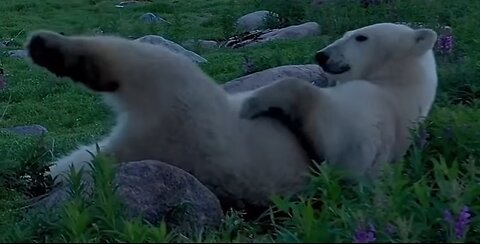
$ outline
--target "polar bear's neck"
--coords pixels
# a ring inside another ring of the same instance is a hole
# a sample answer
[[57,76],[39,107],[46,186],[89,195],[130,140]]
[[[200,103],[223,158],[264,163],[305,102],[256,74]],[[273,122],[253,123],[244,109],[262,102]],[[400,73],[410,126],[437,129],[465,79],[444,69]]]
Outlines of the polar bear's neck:
[[416,85],[420,85],[420,83],[437,83],[437,78],[436,63],[433,54],[433,52],[429,51],[423,57],[395,59],[385,63],[381,68],[376,70],[364,78],[378,85],[393,85],[397,84],[403,86],[406,84]]
[[412,106],[417,106],[417,113],[419,110],[420,116],[425,117],[429,112],[435,99],[438,82],[436,63],[434,57],[433,52],[430,51],[420,58],[402,60],[401,65],[398,65],[398,62],[385,64],[384,68],[369,78],[368,80],[385,89],[392,94],[398,97],[398,99],[411,105],[411,109],[415,109]]

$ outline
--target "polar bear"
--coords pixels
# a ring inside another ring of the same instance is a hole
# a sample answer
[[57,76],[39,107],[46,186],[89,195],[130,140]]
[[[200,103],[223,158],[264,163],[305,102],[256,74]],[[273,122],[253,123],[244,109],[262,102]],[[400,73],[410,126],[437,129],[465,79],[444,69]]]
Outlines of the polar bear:
[[404,25],[389,23],[377,23],[347,32],[342,37],[316,53],[315,60],[329,78],[337,81],[337,86],[326,88],[320,88],[301,80],[289,78],[277,81],[255,91],[242,104],[240,117],[250,119],[261,118],[264,113],[274,109],[280,111],[297,125],[300,132],[308,138],[317,154],[322,156],[324,160],[350,177],[367,180],[377,177],[384,163],[400,161],[411,144],[411,132],[428,116],[436,95],[437,85],[437,76],[436,63],[432,49],[437,39],[437,33],[430,29],[413,29]]
[[164,47],[130,40],[116,36],[64,36],[48,30],[37,30],[30,34],[25,45],[31,62],[60,77],[66,77],[90,91],[101,95],[116,114],[116,124],[108,135],[94,143],[81,146],[57,159],[50,168],[50,173],[57,183],[62,183],[71,166],[78,170],[90,162],[97,153],[97,144],[100,151],[113,157],[117,163],[144,160],[157,160],[174,165],[192,174],[217,195],[224,206],[239,209],[245,206],[258,207],[268,206],[273,195],[293,195],[302,190],[310,178],[311,160],[293,133],[276,119],[268,118],[249,120],[239,118],[240,105],[248,93],[229,95],[210,77],[189,59]]

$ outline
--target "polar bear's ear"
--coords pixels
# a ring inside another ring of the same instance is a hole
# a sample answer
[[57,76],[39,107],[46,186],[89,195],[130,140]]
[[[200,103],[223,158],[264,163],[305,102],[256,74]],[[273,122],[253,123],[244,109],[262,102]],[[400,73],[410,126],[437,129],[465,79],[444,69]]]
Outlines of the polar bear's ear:
[[414,45],[413,50],[415,54],[420,55],[424,54],[427,51],[433,48],[437,39],[437,33],[431,29],[423,28],[422,29],[418,29],[414,31]]

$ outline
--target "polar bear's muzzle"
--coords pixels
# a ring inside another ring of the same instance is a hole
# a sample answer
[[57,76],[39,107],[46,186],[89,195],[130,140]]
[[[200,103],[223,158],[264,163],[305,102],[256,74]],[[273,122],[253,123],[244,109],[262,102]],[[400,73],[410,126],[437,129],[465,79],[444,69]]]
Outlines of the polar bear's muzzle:
[[326,50],[324,51],[318,51],[315,56],[315,59],[318,65],[322,68],[324,72],[337,75],[337,74],[341,74],[346,72],[350,70],[350,65],[347,64],[341,61],[334,60],[329,54]]

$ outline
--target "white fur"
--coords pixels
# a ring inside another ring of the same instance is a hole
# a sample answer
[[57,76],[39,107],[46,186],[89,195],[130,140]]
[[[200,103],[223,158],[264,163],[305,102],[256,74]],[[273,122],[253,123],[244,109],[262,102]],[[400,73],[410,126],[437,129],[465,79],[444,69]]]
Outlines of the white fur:
[[[313,143],[318,154],[322,155],[328,162],[356,178],[365,177],[376,177],[381,164],[401,160],[411,143],[410,132],[429,114],[436,94],[437,82],[436,65],[432,49],[436,39],[436,33],[429,29],[414,30],[406,26],[387,23],[381,23],[350,31],[318,53],[323,52],[330,56],[328,70],[334,70],[349,65],[349,70],[339,74],[326,74],[339,83],[336,87],[319,89],[303,81],[295,79],[285,79],[255,91],[251,97],[245,101],[241,111],[242,117],[251,118],[273,107],[281,108],[286,114],[299,121],[302,131]],[[356,41],[358,35],[367,36],[367,41]]]
[[[32,36],[42,37],[49,46],[57,47],[70,61],[80,54],[95,60],[104,78],[118,81],[121,89],[112,93],[106,92],[102,94],[117,114],[117,123],[109,135],[99,142],[102,152],[111,154],[121,162],[149,159],[158,160],[174,165],[191,173],[213,191],[220,199],[229,198],[250,204],[267,205],[274,194],[284,195],[295,193],[304,188],[309,176],[309,165],[310,161],[292,133],[278,121],[266,118],[253,121],[238,118],[240,104],[247,94],[229,95],[196,65],[186,58],[163,47],[127,40],[122,38],[101,36],[93,37],[65,37],[46,31],[37,31]],[[91,159],[87,148],[95,154],[95,144],[78,149],[54,162],[50,173],[61,181],[71,165],[78,169]]]

